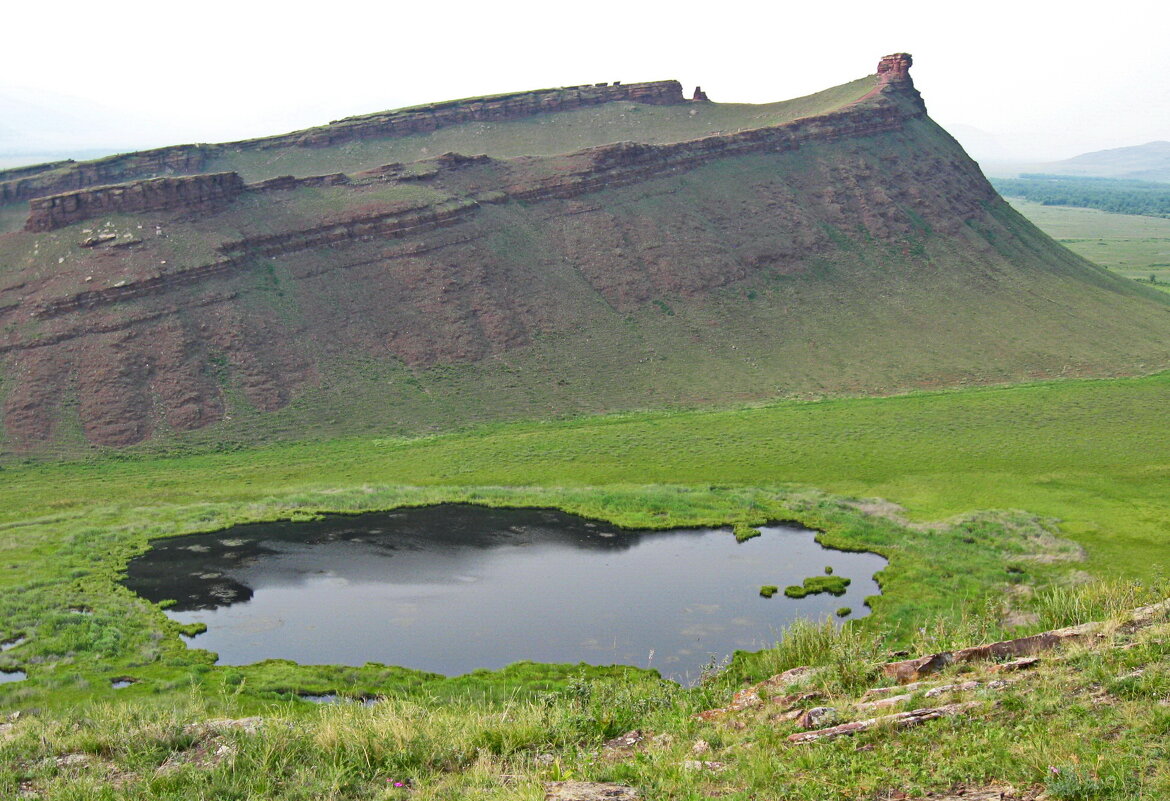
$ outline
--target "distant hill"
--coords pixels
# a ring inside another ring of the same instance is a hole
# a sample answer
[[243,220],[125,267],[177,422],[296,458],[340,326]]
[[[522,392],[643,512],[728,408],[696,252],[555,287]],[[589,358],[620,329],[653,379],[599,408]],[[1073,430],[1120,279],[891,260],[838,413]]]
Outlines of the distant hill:
[[1100,177],[1163,182],[1170,182],[1170,141],[1156,141],[1140,145],[1116,148],[1087,153],[1065,160],[1045,164],[1031,171],[1049,174]]
[[308,130],[242,142],[169,147],[84,162],[68,161],[0,171],[0,329],[4,452],[77,454],[97,445],[211,446],[324,436],[416,433],[490,420],[837,393],[870,393],[1070,375],[1133,374],[1170,366],[1170,296],[1113,275],[1054,243],[1006,204],[956,142],[930,118],[909,74],[910,57],[902,54],[882,58],[876,74],[807,97],[766,105],[726,104],[684,95],[677,81],[571,87],[453,101],[341,120]]

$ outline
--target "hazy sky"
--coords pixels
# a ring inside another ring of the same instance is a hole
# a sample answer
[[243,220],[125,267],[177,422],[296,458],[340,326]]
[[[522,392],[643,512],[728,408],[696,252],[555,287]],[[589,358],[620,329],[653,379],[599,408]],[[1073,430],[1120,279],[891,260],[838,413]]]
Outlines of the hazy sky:
[[338,1],[311,4],[215,0],[187,3],[133,0],[35,2],[8,0],[2,13],[5,32],[0,89],[0,151],[56,151],[97,147],[143,147],[193,141],[219,141],[282,132],[354,114],[456,97],[600,81],[678,78],[688,92],[699,83],[715,101],[765,102],[799,96],[873,72],[880,55],[906,50],[915,56],[914,77],[932,115],[980,155],[1050,159],[1170,137],[1170,3],[1125,0],[1103,3],[1015,0],[1011,2],[807,2],[639,3],[635,1],[420,3]]

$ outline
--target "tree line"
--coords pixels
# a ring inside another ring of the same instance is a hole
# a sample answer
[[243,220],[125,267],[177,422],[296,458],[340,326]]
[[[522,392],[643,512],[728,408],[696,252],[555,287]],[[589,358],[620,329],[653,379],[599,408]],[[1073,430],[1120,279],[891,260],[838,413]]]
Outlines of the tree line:
[[1038,174],[1023,174],[1018,178],[995,178],[990,181],[999,193],[1006,196],[1019,197],[1046,205],[1071,206],[1098,209],[1109,212],[1162,217],[1170,217],[1170,184],[1135,180]]

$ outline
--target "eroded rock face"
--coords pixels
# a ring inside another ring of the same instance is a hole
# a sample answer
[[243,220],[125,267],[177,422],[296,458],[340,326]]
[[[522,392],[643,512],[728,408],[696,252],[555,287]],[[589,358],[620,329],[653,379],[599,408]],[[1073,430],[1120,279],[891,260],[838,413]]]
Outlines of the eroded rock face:
[[907,53],[899,53],[885,56],[878,62],[877,73],[880,79],[888,81],[897,80],[910,80],[909,72],[913,62],[911,55]]
[[226,172],[169,178],[163,177],[110,186],[98,187],[36,198],[30,201],[30,215],[24,230],[32,232],[46,232],[77,222],[105,215],[175,210],[188,213],[205,211],[235,199],[244,188],[244,181],[235,172]]
[[20,201],[97,185],[166,174],[192,173],[202,169],[210,151],[209,145],[184,145],[118,155],[87,162],[64,161],[0,171],[0,203]]

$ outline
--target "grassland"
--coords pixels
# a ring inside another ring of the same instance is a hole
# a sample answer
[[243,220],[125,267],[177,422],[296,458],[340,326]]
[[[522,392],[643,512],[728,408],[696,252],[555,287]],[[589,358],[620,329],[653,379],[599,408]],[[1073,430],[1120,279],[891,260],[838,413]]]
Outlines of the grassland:
[[1012,197],[1010,201],[1016,209],[1044,232],[1079,255],[1129,278],[1147,281],[1153,274],[1159,283],[1170,283],[1170,220],[1144,216],[1117,214],[1091,209],[1044,205]]
[[[422,439],[348,439],[185,456],[115,454],[107,458],[55,465],[12,465],[0,474],[0,519],[9,524],[61,513],[74,518],[116,499],[119,508],[172,507],[206,503],[246,505],[290,493],[370,486],[475,487],[623,487],[652,485],[755,487],[797,483],[848,495],[881,497],[904,505],[913,520],[939,519],[977,509],[1018,508],[1063,520],[1061,528],[1088,548],[1093,569],[1131,576],[1146,575],[1163,559],[1170,508],[1161,496],[1170,461],[1170,430],[1161,422],[1170,392],[1170,373],[1140,379],[1050,382],[1024,386],[810,402],[787,402],[721,411],[654,412],[491,426]],[[604,503],[575,510],[605,517]],[[627,523],[644,526],[654,518],[636,514]]]
[[[1170,391],[1170,373],[1135,379],[1063,382],[887,397],[775,403],[758,407],[613,415],[551,422],[500,424],[424,438],[351,439],[195,454],[114,453],[80,463],[7,465],[0,475],[0,638],[29,637],[0,657],[0,665],[28,670],[28,681],[0,686],[0,710],[41,709],[0,740],[0,789],[36,788],[49,798],[539,798],[541,781],[568,777],[628,781],[655,798],[795,796],[810,799],[845,799],[891,787],[920,791],[991,778],[1049,786],[1056,798],[1154,799],[1168,788],[1164,764],[1149,743],[1168,730],[1155,699],[1169,691],[1165,643],[1151,639],[1128,651],[1083,652],[1000,699],[985,696],[973,718],[933,724],[919,733],[878,732],[858,742],[797,751],[783,741],[791,726],[756,723],[737,731],[693,720],[692,712],[723,703],[733,688],[800,663],[825,664],[829,703],[846,710],[890,647],[927,651],[1089,618],[1104,611],[1093,602],[1053,617],[1062,588],[1086,572],[1141,581],[1114,586],[1114,609],[1160,594],[1170,510],[1165,490],[1170,435],[1161,420]],[[238,522],[444,501],[557,507],[635,527],[717,524],[749,526],[784,517],[821,528],[826,544],[878,551],[890,559],[872,615],[838,635],[801,629],[775,649],[738,655],[729,668],[696,689],[684,690],[637,669],[529,665],[449,679],[388,666],[334,667],[272,662],[241,668],[215,668],[212,655],[183,645],[176,624],[116,583],[124,564],[153,537],[218,528]],[[633,727],[671,735],[641,757],[617,762],[596,757],[601,741]],[[202,720],[253,714],[266,718],[261,732],[200,733]],[[351,704],[321,711],[296,695],[323,692],[388,699],[368,709]],[[691,773],[680,764],[698,738],[727,766],[717,774]],[[1103,684],[1115,700],[1102,712],[1091,699]],[[111,679],[130,676],[136,684],[112,690]],[[1094,744],[1120,726],[1108,750]]]
[[[1027,568],[1030,581],[1055,582],[1071,568],[1152,581],[1165,561],[1170,506],[1164,494],[1169,435],[1160,420],[1170,388],[1170,374],[1141,379],[1063,382],[885,398],[793,402],[719,411],[663,412],[492,426],[422,439],[344,440],[185,456],[119,455],[78,463],[15,465],[0,471],[0,552],[9,569],[0,573],[8,633],[43,631],[24,653],[73,662],[96,648],[112,670],[170,659],[187,664],[175,631],[160,613],[113,584],[127,559],[144,548],[148,538],[224,527],[232,523],[452,500],[508,505],[551,506],[633,527],[761,523],[770,519],[796,519],[824,530],[829,544],[880,551],[892,561],[881,577],[884,592],[870,620],[904,636],[926,617],[945,619],[1000,592],[1013,581],[1005,570],[1038,546],[1051,555]],[[911,521],[959,518],[940,528],[903,525],[889,506],[851,503],[808,487],[854,496],[884,498],[904,505]],[[1069,553],[1049,541],[1058,533],[1085,547],[1088,561],[1071,566],[1056,555]],[[80,619],[67,610],[79,605],[96,612]]]

